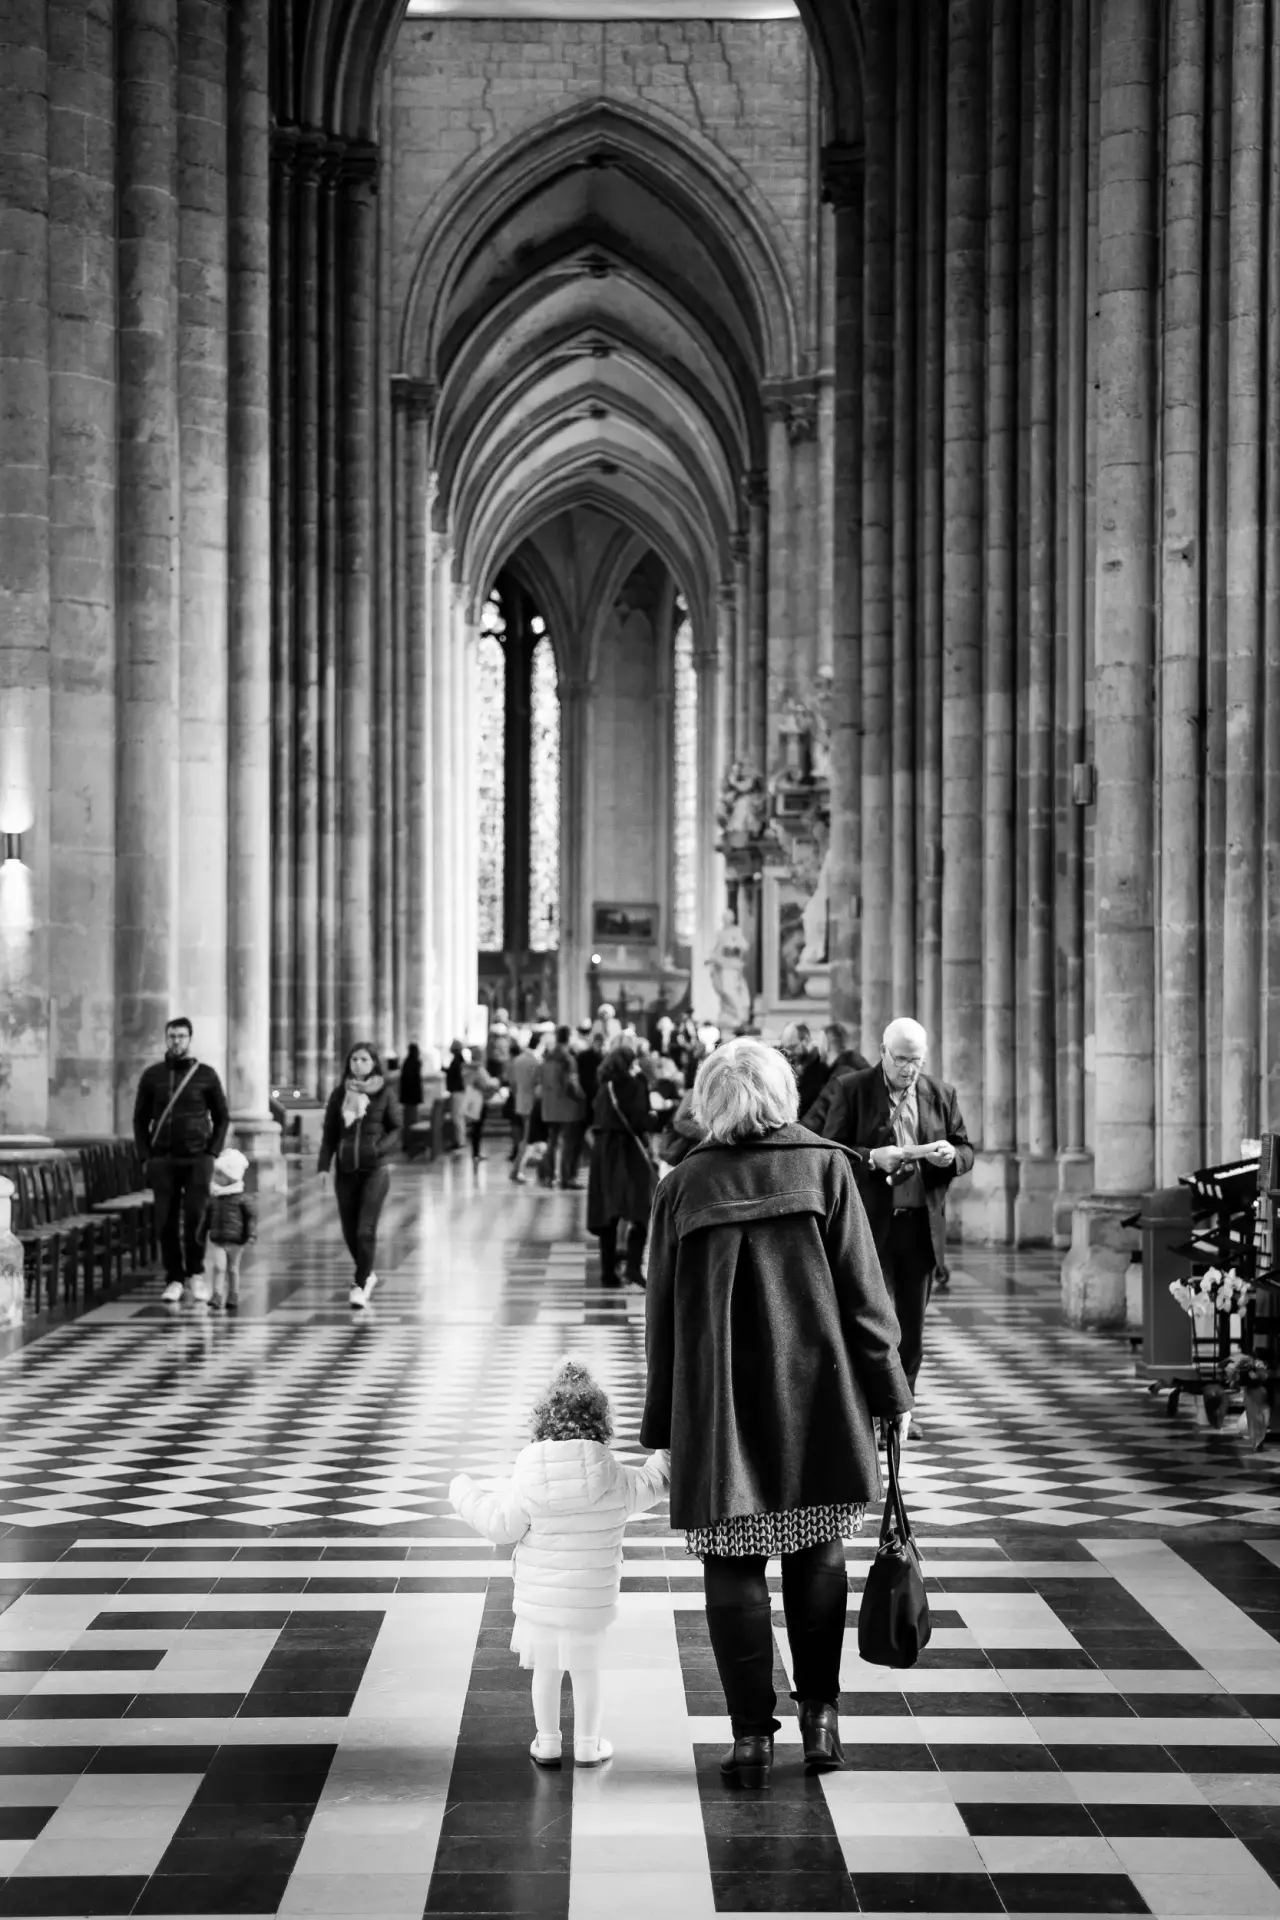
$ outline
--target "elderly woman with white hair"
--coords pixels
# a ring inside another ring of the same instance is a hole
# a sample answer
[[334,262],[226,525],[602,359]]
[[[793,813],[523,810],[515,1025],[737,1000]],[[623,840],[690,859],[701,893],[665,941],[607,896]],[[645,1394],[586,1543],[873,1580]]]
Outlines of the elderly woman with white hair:
[[779,1052],[741,1037],[703,1061],[694,1086],[694,1116],[705,1137],[659,1187],[652,1220],[647,1313],[648,1380],[641,1444],[672,1451],[670,1518],[703,1561],[708,1626],[735,1736],[721,1773],[747,1787],[768,1785],[776,1729],[771,1610],[764,1569],[771,1554],[782,1557],[783,1598],[805,1761],[811,1770],[842,1764],[837,1708],[848,1589],[843,1539],[861,1528],[864,1505],[882,1493],[873,1420],[893,1421],[904,1438],[912,1399],[898,1356],[899,1332],[846,1151],[798,1126],[795,1077]]

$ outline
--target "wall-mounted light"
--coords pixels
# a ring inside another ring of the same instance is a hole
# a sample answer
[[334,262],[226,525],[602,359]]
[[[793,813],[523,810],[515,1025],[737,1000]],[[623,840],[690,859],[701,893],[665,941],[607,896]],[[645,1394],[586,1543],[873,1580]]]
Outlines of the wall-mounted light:
[[15,861],[21,863],[23,859],[22,844],[22,834],[14,832],[5,832],[0,840],[3,850],[2,857],[4,862]]

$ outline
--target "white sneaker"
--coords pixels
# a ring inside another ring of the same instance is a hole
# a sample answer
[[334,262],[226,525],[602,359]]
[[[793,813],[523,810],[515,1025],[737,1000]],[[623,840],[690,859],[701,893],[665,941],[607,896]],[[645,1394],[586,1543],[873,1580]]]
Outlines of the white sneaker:
[[560,1769],[562,1762],[562,1737],[558,1732],[555,1736],[538,1734],[529,1748],[531,1756],[538,1766],[550,1769]]
[[363,1289],[365,1302],[367,1304],[378,1282],[378,1277],[375,1272],[370,1272]]
[[602,1764],[612,1758],[613,1750],[611,1743],[607,1739],[601,1738],[574,1740],[574,1759],[577,1766],[590,1767]]
[[207,1304],[211,1297],[211,1289],[209,1281],[202,1276],[194,1276],[190,1283],[192,1296],[195,1301]]
[[170,1304],[175,1304],[183,1300],[184,1288],[181,1282],[171,1281],[165,1287],[161,1296],[163,1302]]
[[350,1288],[348,1298],[349,1304],[352,1308],[363,1309],[366,1305],[366,1299],[365,1290],[358,1285],[353,1284]]

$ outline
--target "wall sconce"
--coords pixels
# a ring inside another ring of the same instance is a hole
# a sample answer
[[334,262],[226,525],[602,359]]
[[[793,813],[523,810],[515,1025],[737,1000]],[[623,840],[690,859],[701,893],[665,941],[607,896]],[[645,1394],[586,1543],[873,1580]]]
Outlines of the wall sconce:
[[22,846],[22,837],[20,833],[8,832],[2,835],[3,859],[4,864],[13,861],[21,863],[23,859]]

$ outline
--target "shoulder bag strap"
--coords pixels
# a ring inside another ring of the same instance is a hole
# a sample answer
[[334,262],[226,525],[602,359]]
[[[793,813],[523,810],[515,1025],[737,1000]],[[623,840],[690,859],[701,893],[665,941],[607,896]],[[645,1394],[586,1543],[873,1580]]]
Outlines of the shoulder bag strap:
[[197,1061],[192,1063],[188,1071],[171,1096],[169,1101],[156,1122],[152,1126],[149,1133],[149,1142],[153,1143],[173,1111],[179,1098],[196,1074],[200,1063]]
[[607,1089],[611,1103],[615,1112],[621,1121],[626,1131],[645,1155],[646,1160],[650,1159],[649,1152],[637,1134],[620,1106],[612,1080],[607,1083]]

